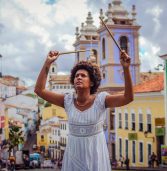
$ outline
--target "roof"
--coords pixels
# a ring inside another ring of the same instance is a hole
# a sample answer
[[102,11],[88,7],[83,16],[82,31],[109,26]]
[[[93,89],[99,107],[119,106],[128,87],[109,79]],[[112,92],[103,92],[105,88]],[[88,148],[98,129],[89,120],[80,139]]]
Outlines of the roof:
[[3,79],[8,80],[20,80],[18,79],[20,78],[9,75],[5,75],[4,74]]
[[26,90],[29,89],[24,86],[16,86],[17,90]]
[[145,79],[147,80],[141,80],[143,81],[139,84],[135,86],[134,87],[134,93],[138,93],[151,92],[159,92],[163,90],[164,90],[164,73],[160,72],[162,73],[159,72],[159,73],[153,75],[149,78]]
[[[162,72],[144,72],[140,73],[140,83],[136,85],[132,88],[134,88],[134,93],[140,93],[155,92],[159,92],[163,90],[164,90],[164,73]],[[115,90],[111,91],[107,91],[111,94],[114,95],[119,95],[125,92],[124,91],[124,90]]]
[[51,75],[49,82],[54,81],[57,83],[69,83],[70,81],[70,76],[68,75],[55,75],[57,76]]

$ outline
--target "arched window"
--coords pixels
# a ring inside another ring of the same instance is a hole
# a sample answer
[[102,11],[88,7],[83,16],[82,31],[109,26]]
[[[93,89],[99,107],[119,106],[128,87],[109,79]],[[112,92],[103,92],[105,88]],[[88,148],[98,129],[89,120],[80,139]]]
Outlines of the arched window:
[[120,46],[123,51],[124,49],[127,54],[128,52],[128,40],[126,36],[122,36],[121,38],[120,36]]
[[53,66],[52,68],[52,73],[56,72],[55,71],[55,68]]
[[95,61],[97,65],[97,50],[93,49],[92,49],[94,56],[96,59],[96,61]]
[[103,37],[102,42],[102,58],[105,59],[106,58],[105,49],[105,39]]
[[79,52],[77,52],[76,56],[77,54],[77,62],[79,62]]

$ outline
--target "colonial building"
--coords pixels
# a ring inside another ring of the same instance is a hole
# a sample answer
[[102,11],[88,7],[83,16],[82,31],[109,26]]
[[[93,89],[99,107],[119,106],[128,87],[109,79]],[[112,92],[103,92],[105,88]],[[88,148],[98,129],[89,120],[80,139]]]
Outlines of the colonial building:
[[17,95],[16,94],[16,87],[14,86],[12,86],[6,83],[3,83],[0,79],[0,98],[1,98],[5,99],[9,97]]
[[161,161],[161,145],[165,144],[165,126],[164,93],[164,82],[163,73],[156,75],[149,80],[143,82],[143,83],[139,84],[134,87],[135,95],[133,102],[125,106],[120,107],[115,109],[115,120],[116,126],[115,124],[116,136],[116,159],[118,160],[122,154],[125,158],[127,155],[130,160],[130,165],[133,166],[143,167],[147,167],[148,165],[149,156],[154,152],[157,156],[158,160]]
[[60,148],[61,154],[60,158],[63,158],[64,153],[68,140],[68,130],[69,132],[68,127],[68,120],[66,119],[60,119]]
[[0,144],[2,144],[2,142],[5,138],[5,130],[4,132],[5,124],[5,106],[3,102],[4,100],[0,98]]
[[[68,130],[67,120],[67,116],[63,108],[59,107],[60,106],[50,105],[52,106],[45,107],[42,112],[42,118],[41,123],[39,127],[39,131],[37,131],[37,145],[40,149],[41,151],[45,152],[45,154],[52,158],[57,159],[61,158],[61,157],[64,152],[65,147],[66,143],[65,144],[67,138]],[[66,123],[66,124],[64,123],[65,121]]]
[[[37,98],[30,97],[25,95],[18,95],[16,96],[11,97],[7,98],[4,102],[5,110],[5,124],[4,128],[5,136],[3,140],[8,140],[9,138],[9,129],[10,125],[15,125],[21,128],[23,133],[24,139],[24,141],[27,141],[27,139],[29,132],[33,132],[36,128],[37,115],[38,109],[38,102]],[[21,148],[23,144],[20,144],[20,146]]]
[[62,93],[64,93],[62,94],[67,93],[74,92],[73,86],[70,84],[70,80],[69,75],[58,75],[57,71],[57,67],[56,63],[53,63],[51,66],[49,73],[48,79],[49,83],[49,89],[52,91]]
[[[21,93],[27,89],[25,86],[25,82],[19,78],[18,77],[14,77],[9,75],[5,75],[0,78],[0,83],[5,85],[8,87],[4,89],[3,90],[3,95],[4,93],[6,97],[9,97],[17,94],[17,95]],[[8,95],[9,93],[10,95],[10,96]]]

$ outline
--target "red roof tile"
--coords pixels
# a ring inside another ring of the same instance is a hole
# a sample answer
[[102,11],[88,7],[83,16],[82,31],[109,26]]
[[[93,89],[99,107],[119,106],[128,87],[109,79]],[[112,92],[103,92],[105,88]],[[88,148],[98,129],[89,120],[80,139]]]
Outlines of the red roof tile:
[[160,73],[156,75],[152,78],[139,84],[135,86],[134,87],[134,92],[137,93],[152,92],[158,92],[163,90],[164,88],[164,74],[162,73]]

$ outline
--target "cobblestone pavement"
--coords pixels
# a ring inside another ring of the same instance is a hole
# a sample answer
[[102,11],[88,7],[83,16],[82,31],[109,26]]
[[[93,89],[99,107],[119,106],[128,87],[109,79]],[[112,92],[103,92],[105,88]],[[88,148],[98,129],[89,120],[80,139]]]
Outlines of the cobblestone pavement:
[[[167,171],[167,168],[130,168],[130,171]],[[52,169],[48,168],[44,168],[46,169],[40,168],[42,169],[25,169],[27,170],[23,169],[19,169],[19,171],[60,171],[60,169],[50,168]],[[111,170],[113,171],[126,171],[126,169],[124,168],[117,168],[115,169],[115,168]],[[5,169],[0,169],[0,171],[8,171]]]

